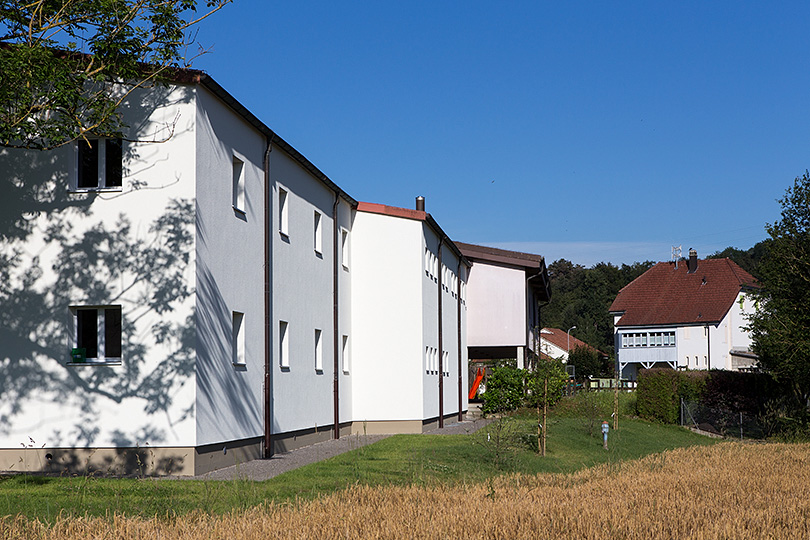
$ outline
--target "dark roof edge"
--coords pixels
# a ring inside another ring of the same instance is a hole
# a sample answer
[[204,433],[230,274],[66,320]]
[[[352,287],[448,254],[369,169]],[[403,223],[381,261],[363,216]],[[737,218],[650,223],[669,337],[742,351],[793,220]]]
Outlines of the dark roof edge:
[[203,72],[195,72],[191,78],[177,77],[177,81],[183,83],[196,82],[210,91],[261,133],[265,136],[270,143],[276,145],[289,155],[311,174],[340,196],[353,207],[357,207],[357,201],[349,195],[303,155],[261,121],[208,74]]
[[458,242],[459,247],[466,252],[469,258],[490,261],[536,269],[544,265],[545,261],[543,256],[538,255],[495,248],[466,243]]

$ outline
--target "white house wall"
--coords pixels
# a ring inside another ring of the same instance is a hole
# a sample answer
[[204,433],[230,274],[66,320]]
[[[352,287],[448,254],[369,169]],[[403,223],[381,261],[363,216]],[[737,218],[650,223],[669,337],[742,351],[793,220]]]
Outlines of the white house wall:
[[[197,155],[196,240],[197,264],[196,273],[197,295],[197,444],[202,445],[263,436],[264,324],[264,212],[264,172],[263,159],[266,143],[262,135],[204,88],[199,87],[197,94]],[[233,205],[233,169],[234,157],[242,161],[245,191],[244,207],[238,210]],[[233,312],[243,313],[244,362],[234,363]]]
[[468,326],[468,346],[525,346],[527,337],[526,305],[526,279],[524,270],[483,262],[476,262],[470,271],[468,289],[468,302],[475,308],[469,313]]
[[[422,303],[423,255],[421,222],[366,212],[357,212],[353,228],[352,261],[352,276],[356,283],[352,290],[352,318],[358,323],[354,325],[353,356],[353,380],[356,390],[352,395],[353,415],[355,422],[423,420],[422,396],[425,373],[423,365],[424,350],[422,335],[423,307]],[[435,313],[430,320],[435,320]]]
[[[4,149],[0,153],[0,180],[7,213],[0,232],[3,257],[19,252],[20,259],[4,268],[2,303],[7,302],[0,338],[4,349],[0,359],[0,449],[31,447],[71,447],[194,446],[194,403],[193,296],[179,289],[161,289],[167,283],[193,284],[194,252],[193,219],[195,137],[193,91],[187,88],[167,87],[134,92],[124,106],[124,119],[131,127],[124,138],[140,141],[123,143],[122,189],[70,193],[67,188],[76,176],[76,145],[67,145],[53,151],[41,152]],[[115,365],[68,365],[75,338],[71,306],[105,306],[120,305],[122,313],[122,361]],[[29,231],[16,230],[9,218],[28,208]],[[2,461],[0,469],[20,468]],[[43,189],[35,195],[30,191],[33,186]],[[140,115],[144,108],[150,111],[148,118]]]
[[[333,301],[333,230],[332,211],[335,200],[335,193],[312,176],[279,148],[274,148],[270,155],[273,192],[273,218],[269,232],[273,248],[272,328],[273,332],[272,365],[273,433],[278,434],[334,424],[333,388],[334,362]],[[349,336],[349,346],[353,346],[347,306],[349,302],[348,274],[353,269],[344,270],[339,263],[340,326],[338,340],[339,349],[344,334]],[[349,414],[344,402],[350,376],[339,365],[338,372],[341,394],[341,418]],[[279,190],[286,190],[287,234],[279,231]],[[314,249],[314,218],[316,210],[321,214],[322,248],[320,255]],[[288,366],[282,366],[279,329],[282,322],[287,323],[286,350],[289,354]],[[348,205],[341,203],[339,225],[349,232],[351,242],[351,217]],[[315,329],[321,329],[322,370],[315,370]],[[340,253],[340,229],[338,247]]]

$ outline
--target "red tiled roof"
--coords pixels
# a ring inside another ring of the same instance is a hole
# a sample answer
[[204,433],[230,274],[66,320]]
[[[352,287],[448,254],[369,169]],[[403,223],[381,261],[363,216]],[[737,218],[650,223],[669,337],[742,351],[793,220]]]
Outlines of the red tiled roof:
[[[569,334],[563,330],[555,328],[543,328],[540,335],[541,338],[549,342],[563,350],[567,349],[569,341]],[[595,351],[601,355],[606,356],[604,353],[571,335],[570,338],[570,350],[574,350],[578,347],[583,347]]]
[[610,307],[610,312],[623,313],[616,326],[672,325],[714,323],[720,322],[729,310],[741,289],[756,286],[756,279],[728,258],[699,260],[695,273],[688,273],[686,260],[679,262],[676,269],[674,261],[658,263],[621,290]]

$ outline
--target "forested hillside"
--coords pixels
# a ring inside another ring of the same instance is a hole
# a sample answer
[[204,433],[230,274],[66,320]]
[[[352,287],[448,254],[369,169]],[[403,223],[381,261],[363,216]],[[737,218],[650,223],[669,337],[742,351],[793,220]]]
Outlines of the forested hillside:
[[[651,261],[639,262],[617,266],[610,263],[600,263],[588,268],[573,263],[565,259],[559,259],[548,266],[552,295],[551,303],[541,309],[541,326],[567,330],[574,326],[578,327],[571,331],[572,335],[613,357],[613,321],[608,312],[609,307],[620,290],[656,263]],[[742,250],[732,247],[708,256],[708,258],[729,258],[756,277],[759,263],[767,249],[767,241],[763,241],[748,250]]]

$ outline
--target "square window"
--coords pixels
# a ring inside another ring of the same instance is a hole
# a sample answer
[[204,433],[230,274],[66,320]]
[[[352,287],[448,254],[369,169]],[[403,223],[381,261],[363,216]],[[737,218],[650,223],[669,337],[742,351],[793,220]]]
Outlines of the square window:
[[278,205],[279,203],[279,212],[278,216],[279,220],[279,232],[288,237],[288,220],[289,222],[288,213],[288,192],[282,188],[279,188]]
[[71,308],[73,326],[72,339],[73,347],[84,351],[83,358],[95,362],[119,362],[122,355],[122,314],[120,306],[98,307],[86,307],[82,306]]
[[79,140],[76,144],[76,168],[75,189],[80,190],[111,189],[118,189],[122,187],[122,140],[114,138],[94,138],[96,139]]
[[279,321],[279,364],[281,368],[289,369],[290,365],[289,350],[288,323],[285,321]]
[[244,179],[244,162],[235,156],[233,157],[232,174],[232,205],[234,209],[244,212],[246,207],[245,180]]
[[233,325],[232,323],[232,360],[233,364],[241,365],[246,363],[245,346],[244,314],[239,312],[234,311],[232,314]]
[[323,245],[322,236],[322,229],[321,224],[322,220],[322,216],[319,212],[315,211],[314,214],[314,249],[317,254],[322,254]]

